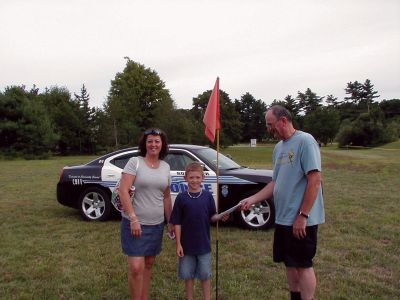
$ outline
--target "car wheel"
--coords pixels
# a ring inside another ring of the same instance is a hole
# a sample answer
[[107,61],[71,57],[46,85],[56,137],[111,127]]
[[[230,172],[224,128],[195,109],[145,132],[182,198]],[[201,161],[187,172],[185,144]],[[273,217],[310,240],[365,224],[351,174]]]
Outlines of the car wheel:
[[80,212],[82,216],[85,220],[92,221],[102,221],[107,220],[110,216],[111,211],[111,207],[110,196],[102,189],[95,187],[88,187],[82,194],[80,198]]
[[273,199],[268,199],[253,205],[252,205],[250,209],[246,211],[241,211],[237,212],[237,218],[241,226],[248,229],[266,229],[272,227],[275,221],[275,212],[273,203]]

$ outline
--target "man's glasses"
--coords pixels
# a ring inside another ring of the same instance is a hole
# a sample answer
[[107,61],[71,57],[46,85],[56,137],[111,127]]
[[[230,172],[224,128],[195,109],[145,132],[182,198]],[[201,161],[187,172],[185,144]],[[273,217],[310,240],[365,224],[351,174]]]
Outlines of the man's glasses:
[[162,134],[161,130],[157,129],[149,129],[145,131],[144,130],[144,135],[160,135]]

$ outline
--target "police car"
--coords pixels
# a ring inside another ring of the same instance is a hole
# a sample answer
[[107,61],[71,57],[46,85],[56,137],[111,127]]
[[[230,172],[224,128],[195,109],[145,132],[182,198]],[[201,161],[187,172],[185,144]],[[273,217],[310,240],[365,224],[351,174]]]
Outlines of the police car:
[[[168,155],[163,159],[170,165],[171,173],[171,194],[173,203],[178,193],[187,190],[187,185],[184,179],[185,167],[190,162],[197,161],[204,164],[205,178],[202,188],[212,192],[217,203],[218,212],[224,211],[237,204],[242,199],[255,193],[264,187],[272,178],[272,170],[251,169],[241,166],[226,156],[220,153],[218,157],[219,173],[218,179],[216,174],[217,166],[217,153],[214,149],[204,146],[175,144],[169,146]],[[131,157],[139,155],[139,149],[135,147],[113,152],[100,157],[86,164],[77,166],[67,166],[63,168],[57,187],[57,201],[63,205],[79,209],[83,218],[90,221],[95,220],[104,221],[117,212],[110,201],[112,191],[120,177],[124,166]],[[248,211],[237,211],[231,214],[231,219],[245,228],[252,229],[263,229],[274,225],[274,207],[272,199],[266,199],[259,204],[255,205]]]

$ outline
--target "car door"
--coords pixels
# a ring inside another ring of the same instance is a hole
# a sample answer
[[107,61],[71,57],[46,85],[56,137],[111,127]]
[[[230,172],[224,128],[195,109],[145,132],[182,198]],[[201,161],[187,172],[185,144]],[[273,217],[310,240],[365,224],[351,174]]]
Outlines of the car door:
[[103,183],[104,186],[108,186],[112,190],[120,178],[121,177],[121,173],[126,164],[131,157],[138,156],[139,152],[135,150],[125,152],[121,153],[108,157],[104,162],[101,174]]

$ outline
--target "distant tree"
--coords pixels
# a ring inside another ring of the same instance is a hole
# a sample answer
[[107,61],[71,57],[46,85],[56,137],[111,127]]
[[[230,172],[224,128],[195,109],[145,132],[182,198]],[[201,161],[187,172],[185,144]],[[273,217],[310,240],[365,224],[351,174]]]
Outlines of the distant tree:
[[297,96],[296,99],[298,102],[299,110],[300,110],[306,114],[307,114],[318,109],[318,108],[322,106],[322,102],[323,98],[316,95],[316,93],[312,92],[310,88],[306,88],[308,89],[303,93],[299,91]]
[[264,137],[266,133],[265,124],[265,117],[264,115],[267,108],[266,104],[260,100],[256,100],[251,94],[247,92],[246,94],[242,95],[240,100],[235,100],[235,110],[240,114],[240,120],[244,126],[241,133],[241,138],[242,142],[247,142],[249,143],[252,138],[260,140]]
[[341,120],[342,121],[347,119],[351,121],[357,119],[360,113],[358,105],[354,103],[350,102],[343,102],[339,104],[336,109],[339,111]]
[[347,87],[345,89],[345,93],[349,96],[347,96],[343,99],[347,102],[351,102],[357,104],[361,101],[362,97],[362,84],[357,81],[353,82],[351,82],[347,83]]
[[371,104],[374,102],[374,99],[379,97],[378,92],[374,90],[374,86],[368,78],[363,85],[357,81],[353,82],[348,82],[345,91],[348,96],[344,97],[345,101],[353,103],[357,105],[360,113],[366,110],[369,114]]
[[79,109],[79,122],[80,122],[78,130],[79,146],[79,153],[93,153],[95,150],[95,146],[93,138],[92,138],[95,133],[95,128],[93,128],[94,123],[92,122],[96,110],[94,108],[90,108],[89,104],[90,96],[87,91],[85,85],[83,84],[79,95],[75,93],[75,100],[78,105]]
[[362,92],[361,103],[367,106],[367,110],[369,114],[371,106],[373,103],[375,98],[381,97],[378,95],[378,91],[374,91],[374,86],[369,79],[366,79],[365,83],[362,86]]
[[386,119],[390,119],[398,117],[400,117],[400,99],[392,99],[390,100],[384,100],[379,103],[379,107],[380,107],[384,114]]
[[[240,115],[235,109],[235,105],[230,99],[228,94],[220,89],[220,103],[221,125],[222,128],[220,136],[220,146],[228,146],[240,142],[241,138],[241,132],[243,124],[240,120]],[[193,98],[193,107],[191,111],[194,119],[195,119],[195,125],[200,135],[198,139],[196,139],[198,144],[205,144],[209,143],[204,134],[204,125],[202,121],[204,116],[205,111],[212,91],[208,90],[199,95],[195,98]]]
[[267,105],[268,109],[273,106],[276,105],[278,105],[286,107],[287,103],[286,102],[282,100],[274,99],[268,107]]
[[92,114],[91,125],[91,142],[93,146],[93,153],[102,152],[106,152],[110,151],[114,149],[111,145],[113,145],[113,136],[110,132],[109,122],[110,118],[106,115],[105,111],[99,108],[94,108],[94,113]]
[[300,109],[299,104],[298,106],[297,100],[290,95],[287,95],[284,99],[284,107],[286,107],[292,114],[293,118],[295,118],[299,115]]
[[328,107],[330,107],[337,108],[337,107],[340,103],[340,101],[338,101],[338,98],[333,96],[333,95],[329,94],[331,95],[327,95],[325,101],[326,102]]

